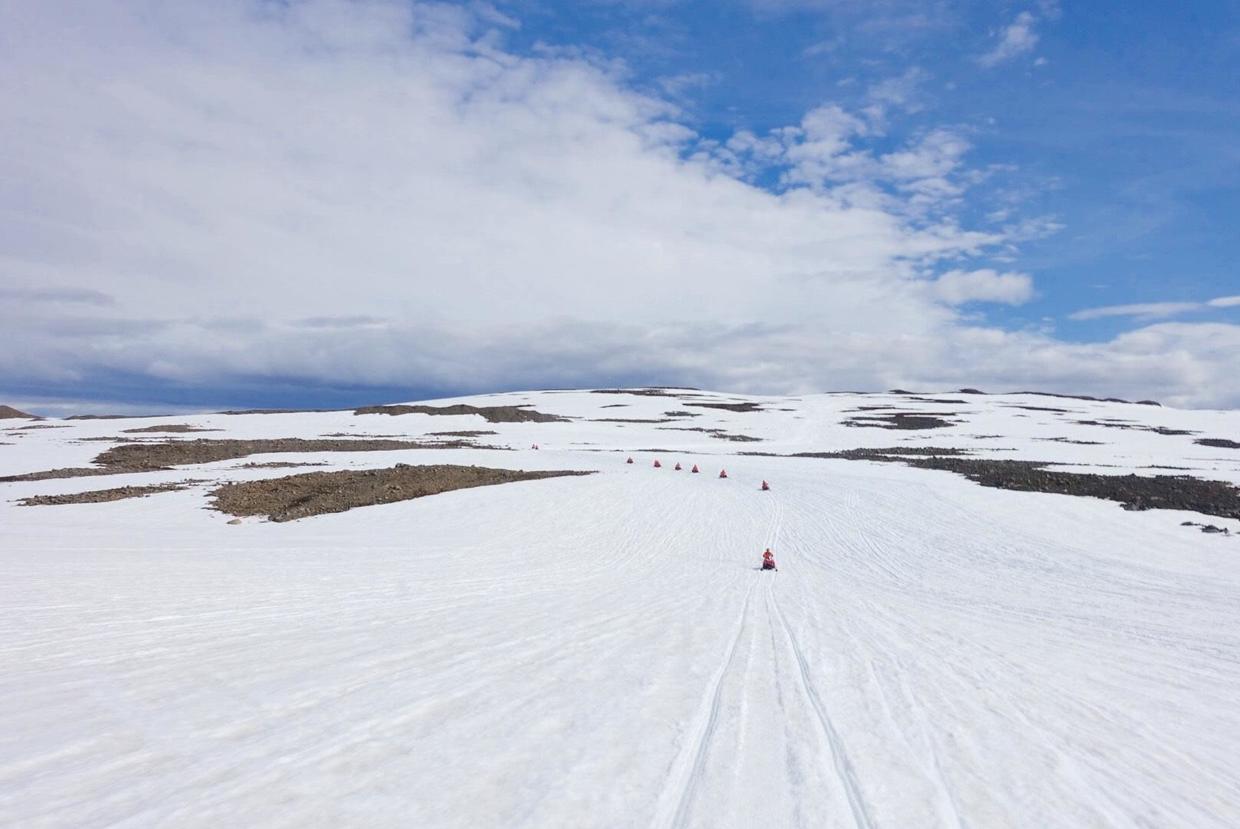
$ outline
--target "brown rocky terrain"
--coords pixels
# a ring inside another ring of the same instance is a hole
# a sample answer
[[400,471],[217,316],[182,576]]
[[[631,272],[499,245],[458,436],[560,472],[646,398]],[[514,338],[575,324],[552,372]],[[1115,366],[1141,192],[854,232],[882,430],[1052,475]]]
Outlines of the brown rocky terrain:
[[213,492],[213,508],[233,516],[267,516],[273,522],[289,521],[321,514],[342,512],[358,507],[397,502],[460,489],[563,476],[589,475],[593,473],[576,471],[529,471],[453,465],[412,466],[400,464],[386,469],[305,473],[257,481],[225,484]]

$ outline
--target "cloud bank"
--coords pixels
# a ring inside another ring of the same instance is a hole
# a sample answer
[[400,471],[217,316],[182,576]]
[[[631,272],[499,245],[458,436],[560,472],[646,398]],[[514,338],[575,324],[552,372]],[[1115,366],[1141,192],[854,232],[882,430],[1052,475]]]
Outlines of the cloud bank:
[[882,109],[857,113],[826,102],[783,130],[710,143],[689,128],[673,102],[632,91],[619,67],[568,54],[518,55],[503,45],[511,20],[487,10],[407,2],[221,0],[209,4],[103,0],[87,3],[0,4],[0,101],[7,116],[0,123],[0,387],[80,384],[83,397],[102,374],[203,386],[269,377],[306,383],[480,391],[508,388],[631,383],[673,383],[767,392],[960,384],[1071,389],[1203,405],[1240,404],[1240,384],[1228,367],[1240,346],[1237,326],[1157,325],[1100,344],[1068,344],[1039,332],[1007,331],[977,322],[977,303],[1021,304],[1035,294],[1032,276],[984,268],[979,259],[1014,240],[965,227],[955,213],[969,186],[968,141],[951,128],[931,130],[900,147],[884,146]]

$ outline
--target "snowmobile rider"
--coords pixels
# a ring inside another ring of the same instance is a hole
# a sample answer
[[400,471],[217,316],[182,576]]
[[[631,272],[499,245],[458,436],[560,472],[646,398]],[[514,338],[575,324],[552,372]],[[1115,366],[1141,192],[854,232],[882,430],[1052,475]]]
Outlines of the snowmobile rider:
[[778,570],[772,551],[768,547],[763,554],[762,570]]

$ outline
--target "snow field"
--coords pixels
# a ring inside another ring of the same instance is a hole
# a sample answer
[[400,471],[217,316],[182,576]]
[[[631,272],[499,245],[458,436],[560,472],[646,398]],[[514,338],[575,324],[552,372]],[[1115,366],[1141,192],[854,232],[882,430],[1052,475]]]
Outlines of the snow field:
[[[733,444],[644,424],[480,424],[479,418],[352,418],[346,414],[215,417],[229,432],[200,437],[306,436],[365,428],[376,435],[483,427],[518,449],[322,454],[330,469],[440,462],[552,469],[598,469],[600,474],[479,488],[279,525],[249,520],[237,528],[203,508],[202,488],[113,503],[27,508],[0,504],[0,825],[25,826],[494,826],[887,827],[930,826],[1233,826],[1240,821],[1240,708],[1240,543],[1180,528],[1183,512],[1130,513],[1107,501],[986,489],[951,474],[860,462],[735,456],[736,450],[817,451],[856,435],[853,445],[946,444],[947,435],[832,428],[838,401],[810,397],[782,413],[707,412],[690,424],[769,437],[763,444]],[[248,478],[307,470],[235,470],[226,462],[168,473],[5,484],[7,498],[191,477]],[[649,417],[681,405],[662,399],[530,393],[536,409],[571,415]],[[26,469],[84,464],[107,444],[68,445],[63,430],[47,430],[21,449]],[[1124,462],[1188,439],[1107,430],[1130,440],[1107,457]],[[1099,447],[1044,444],[1089,463],[1102,462]],[[1007,415],[995,411],[953,433],[986,434]],[[760,551],[774,548],[781,572],[759,573]],[[114,435],[117,425],[88,421],[90,433]]]

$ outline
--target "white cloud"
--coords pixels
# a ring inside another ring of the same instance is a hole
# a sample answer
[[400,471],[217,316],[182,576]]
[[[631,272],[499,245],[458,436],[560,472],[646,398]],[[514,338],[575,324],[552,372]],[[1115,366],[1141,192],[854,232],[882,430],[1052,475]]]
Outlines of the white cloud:
[[1128,316],[1150,319],[1168,317],[1199,309],[1203,306],[1199,303],[1187,302],[1163,302],[1159,303],[1144,303],[1109,306],[1080,310],[1069,315],[1070,319],[1081,321],[1110,317],[1117,317]]
[[657,83],[660,89],[668,96],[679,99],[687,96],[691,93],[715,83],[718,79],[717,74],[702,72],[687,72],[658,78]]
[[1003,29],[995,46],[988,52],[978,57],[978,62],[985,67],[992,67],[1032,51],[1038,42],[1039,36],[1035,30],[1036,20],[1035,16],[1028,12],[1021,12],[1012,23]]
[[[1016,302],[1030,290],[1027,275],[970,270],[968,259],[1010,239],[961,227],[951,213],[963,190],[966,141],[949,130],[930,130],[896,150],[875,151],[873,121],[828,103],[795,125],[760,136],[743,132],[717,145],[699,141],[668,102],[632,92],[621,69],[596,55],[568,51],[523,58],[502,48],[507,22],[460,7],[380,0],[166,2],[151,0],[7,4],[5,46],[0,52],[0,208],[7,218],[0,226],[0,386],[95,382],[103,375],[200,385],[249,377],[468,390],[620,382],[665,382],[761,391],[987,382],[1149,395],[1162,389],[1187,402],[1240,401],[1240,382],[1219,367],[1234,365],[1231,327],[1153,329],[1088,348],[964,323],[954,306],[974,301]],[[788,172],[784,190],[772,193],[743,180],[764,164]],[[946,267],[965,275],[929,283],[920,274]],[[1174,348],[1176,375],[1157,351]]]
[[1129,304],[1084,309],[1070,314],[1069,319],[1083,321],[1111,317],[1132,317],[1146,319],[1166,318],[1187,313],[1203,311],[1213,308],[1224,308],[1240,306],[1240,296],[1224,296],[1201,302],[1168,302]]
[[941,275],[933,282],[933,294],[946,304],[954,306],[974,302],[986,302],[1019,305],[1031,300],[1034,294],[1032,278],[1026,274],[1013,272],[999,273],[992,269],[982,269],[973,271],[952,270]]
[[[806,187],[842,205],[878,209],[893,215],[922,219],[953,207],[972,181],[981,180],[962,165],[971,144],[959,134],[947,128],[935,128],[908,141],[899,149],[878,155],[862,143],[868,137],[882,137],[881,117],[864,117],[849,112],[836,104],[824,104],[807,113],[798,126],[781,128],[761,136],[742,130],[724,144],[703,144],[701,158],[727,173],[753,179],[775,167],[783,169],[781,183],[788,188]],[[975,234],[975,240],[996,243],[1000,237]]]

